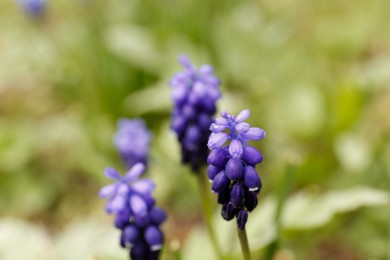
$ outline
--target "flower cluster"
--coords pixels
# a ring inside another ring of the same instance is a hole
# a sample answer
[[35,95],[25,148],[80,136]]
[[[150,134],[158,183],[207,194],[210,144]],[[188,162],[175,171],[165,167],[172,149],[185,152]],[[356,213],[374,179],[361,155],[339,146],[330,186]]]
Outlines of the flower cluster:
[[41,16],[43,13],[45,9],[46,5],[46,0],[17,0],[17,1],[21,8],[25,10],[26,12],[32,16],[37,17]]
[[170,85],[172,89],[172,99],[174,103],[174,109],[172,115],[171,127],[176,133],[181,146],[182,153],[182,162],[190,164],[194,173],[198,170],[200,166],[206,164],[207,154],[207,139],[209,135],[209,126],[213,121],[212,117],[216,110],[216,102],[221,96],[219,89],[220,81],[213,73],[213,68],[209,65],[204,65],[199,68],[194,67],[186,56],[179,56],[179,61],[185,70],[176,74],[170,81]]
[[[212,132],[209,138],[208,146],[211,151],[207,159],[208,165],[208,175],[209,179],[212,183],[212,191],[218,194],[218,203],[222,204],[222,217],[226,220],[231,220],[236,216],[237,220],[237,224],[240,229],[244,229],[248,216],[248,212],[252,211],[257,205],[257,195],[260,191],[262,186],[260,178],[256,171],[255,166],[263,160],[261,153],[254,147],[247,144],[249,140],[259,140],[265,137],[265,133],[261,128],[252,127],[244,121],[250,116],[250,110],[243,110],[237,117],[226,112],[221,113],[221,117],[217,118],[214,123],[209,127]],[[229,145],[223,145],[230,139]]]
[[144,121],[141,119],[121,119],[118,123],[118,130],[114,137],[114,143],[122,159],[128,168],[132,167],[135,163],[141,162],[146,165],[148,160],[149,149],[149,145],[151,138],[151,134],[145,125]]
[[130,248],[130,255],[132,260],[151,259],[158,259],[160,250],[163,243],[163,234],[158,226],[166,219],[166,215],[163,209],[155,207],[155,201],[152,195],[155,185],[150,179],[137,179],[145,171],[145,166],[141,163],[136,163],[123,177],[119,172],[112,168],[106,168],[105,173],[106,177],[115,181],[115,183],[105,186],[100,190],[99,195],[102,198],[108,199],[106,206],[106,212],[109,214],[116,214],[115,225],[121,232],[120,243],[122,247]]

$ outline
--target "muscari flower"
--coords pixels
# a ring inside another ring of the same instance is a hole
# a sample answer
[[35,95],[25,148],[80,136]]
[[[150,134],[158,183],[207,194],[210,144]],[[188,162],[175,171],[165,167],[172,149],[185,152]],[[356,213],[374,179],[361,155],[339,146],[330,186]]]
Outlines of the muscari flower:
[[151,194],[155,187],[154,183],[148,179],[137,179],[145,171],[145,166],[141,163],[137,163],[123,176],[113,168],[110,167],[105,170],[106,177],[115,181],[115,183],[105,186],[100,190],[99,195],[102,198],[108,199],[106,206],[106,212],[109,214],[116,214],[123,211],[128,206],[130,206],[131,213],[135,216],[141,216],[147,213],[147,203],[145,198],[151,197]]
[[209,65],[204,65],[199,68],[194,67],[186,56],[182,55],[178,58],[180,63],[185,69],[178,73],[170,80],[170,85],[172,89],[172,100],[174,104],[174,108],[172,115],[171,129],[176,132],[179,141],[181,146],[182,162],[191,165],[193,171],[197,172],[201,165],[206,164],[207,154],[207,139],[209,135],[209,126],[213,121],[212,117],[216,110],[216,102],[221,96],[219,89],[220,81],[213,73],[213,67]]
[[46,7],[46,0],[17,0],[17,2],[20,6],[25,11],[29,14],[34,17],[38,17],[42,15]]
[[[254,147],[247,144],[251,140],[259,140],[265,137],[265,132],[261,128],[251,127],[248,123],[244,122],[250,115],[250,110],[243,110],[237,117],[226,112],[221,113],[221,117],[217,118],[214,123],[211,124],[210,129],[212,132],[209,138],[208,146],[211,151],[207,159],[209,164],[207,173],[212,186],[212,191],[218,194],[218,203],[222,204],[222,217],[226,220],[230,220],[236,217],[238,227],[243,230],[248,218],[248,212],[252,211],[257,205],[257,196],[261,189],[262,185],[260,178],[256,171],[255,166],[263,161],[263,155]],[[223,145],[229,141],[228,145]]]
[[126,166],[130,168],[136,163],[140,162],[146,165],[148,161],[149,147],[150,142],[151,138],[151,134],[147,127],[142,119],[122,119],[118,121],[118,130],[114,137],[114,143],[120,155]]
[[113,168],[107,168],[105,172],[106,177],[115,181],[115,183],[106,186],[101,189],[99,193],[100,197],[108,199],[106,206],[106,212],[109,214],[116,214],[115,226],[121,230],[120,245],[130,249],[130,257],[134,260],[149,259],[154,260],[159,258],[159,253],[163,243],[164,237],[162,232],[159,227],[166,218],[166,214],[164,210],[155,206],[155,201],[152,196],[152,192],[156,186],[150,179],[138,179],[145,169],[145,166],[141,163],[137,163],[123,176]]

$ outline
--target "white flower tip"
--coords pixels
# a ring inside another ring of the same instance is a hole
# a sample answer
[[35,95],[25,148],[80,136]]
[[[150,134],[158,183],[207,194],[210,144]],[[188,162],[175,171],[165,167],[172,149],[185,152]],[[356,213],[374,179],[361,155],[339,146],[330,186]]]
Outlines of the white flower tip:
[[258,187],[253,187],[255,188],[249,188],[249,191],[257,191],[258,189]]
[[160,244],[156,245],[151,246],[150,250],[151,248],[151,251],[157,251],[161,249],[162,247],[162,245]]

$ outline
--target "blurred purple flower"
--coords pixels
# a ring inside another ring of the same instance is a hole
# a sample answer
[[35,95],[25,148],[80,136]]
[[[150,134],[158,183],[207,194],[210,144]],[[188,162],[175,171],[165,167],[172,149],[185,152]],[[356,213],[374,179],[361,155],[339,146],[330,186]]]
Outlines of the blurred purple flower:
[[118,130],[114,137],[114,143],[122,159],[126,165],[130,168],[135,164],[140,162],[146,165],[148,163],[149,147],[150,141],[152,136],[149,130],[142,119],[121,119],[118,123]]
[[114,183],[103,187],[99,192],[99,196],[108,200],[105,211],[109,214],[116,214],[115,226],[121,230],[120,245],[123,247],[130,248],[130,255],[132,259],[158,259],[160,251],[163,245],[164,237],[160,227],[161,223],[165,221],[166,215],[164,210],[155,206],[155,201],[152,195],[155,185],[150,179],[139,179],[139,176],[145,171],[145,166],[141,163],[137,163],[131,167],[124,176],[114,169],[110,167],[105,170],[106,177],[115,181]]
[[206,164],[207,152],[207,139],[209,135],[208,129],[213,120],[212,117],[216,110],[216,102],[221,96],[219,89],[220,81],[213,73],[213,68],[209,65],[204,65],[199,68],[194,67],[186,56],[182,55],[178,58],[180,63],[185,69],[173,76],[169,83],[172,89],[172,100],[174,104],[174,109],[172,113],[172,118],[171,127],[176,133],[181,146],[182,156],[182,162],[191,165],[194,172],[198,170],[200,166]]
[[22,9],[26,12],[32,16],[37,17],[41,16],[46,8],[47,2],[46,0],[17,0],[17,2]]
[[150,197],[153,190],[154,190],[155,186],[153,182],[147,179],[137,179],[145,171],[145,166],[141,163],[137,163],[123,176],[113,168],[110,167],[105,170],[106,177],[115,181],[115,183],[105,186],[100,190],[99,195],[102,198],[108,199],[106,206],[106,212],[109,214],[116,214],[124,210],[129,205],[132,215],[143,216],[147,211],[147,203],[143,197]]

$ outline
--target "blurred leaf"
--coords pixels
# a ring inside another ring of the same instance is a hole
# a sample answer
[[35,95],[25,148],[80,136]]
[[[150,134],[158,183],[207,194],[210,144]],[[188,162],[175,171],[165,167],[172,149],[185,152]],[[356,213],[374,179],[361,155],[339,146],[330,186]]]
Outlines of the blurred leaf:
[[59,259],[53,250],[50,239],[44,229],[40,227],[21,220],[11,219],[0,219],[0,259],[7,260],[25,259],[38,260],[55,260]]
[[127,97],[124,102],[124,105],[129,114],[133,116],[138,116],[148,112],[157,112],[161,113],[170,111],[171,105],[170,90],[166,82],[160,82],[159,84],[152,86],[147,87],[139,91],[133,93]]
[[135,26],[123,25],[117,25],[108,29],[106,33],[106,43],[109,50],[116,54],[120,57],[125,59],[139,66],[153,71],[158,70],[158,66],[160,65],[160,54],[157,49],[154,43],[154,39],[152,34],[145,28]]
[[283,226],[287,229],[305,229],[316,228],[329,222],[333,218],[335,214],[351,211],[363,206],[375,206],[384,205],[390,202],[390,197],[388,192],[383,191],[367,187],[360,187],[339,191],[333,191],[317,196],[305,192],[301,192],[291,197],[286,203],[282,213],[282,220]]
[[352,134],[345,134],[338,137],[335,142],[335,152],[342,166],[346,172],[359,173],[364,171],[370,164],[372,160],[371,155],[371,148],[364,138],[360,138]]
[[211,259],[218,259],[212,247],[212,244],[210,240],[206,230],[198,227],[199,228],[194,228],[190,235],[189,235],[185,244],[183,248],[182,253],[183,259],[188,260]]
[[[64,231],[55,238],[55,246],[61,259],[94,259],[95,255],[99,259],[126,259],[128,253],[120,247],[119,242],[120,233],[111,223],[107,222],[103,225],[101,221],[97,220],[96,215],[89,218],[83,218],[77,219],[68,225]],[[110,218],[110,215],[105,217]]]

